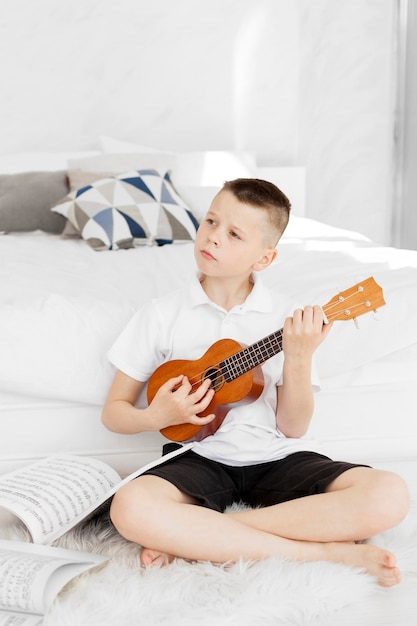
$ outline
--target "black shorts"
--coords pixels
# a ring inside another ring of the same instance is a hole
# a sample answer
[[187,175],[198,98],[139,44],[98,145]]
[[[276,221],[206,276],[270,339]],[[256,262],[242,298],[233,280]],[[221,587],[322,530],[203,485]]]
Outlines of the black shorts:
[[323,493],[331,482],[344,472],[360,465],[346,462],[334,461],[323,455],[306,451],[294,453],[281,460],[242,467],[230,466],[207,459],[191,451],[187,452],[143,473],[160,477],[168,481],[181,491],[197,500],[202,506],[222,512],[234,502],[242,502],[252,507],[267,506],[314,494]]

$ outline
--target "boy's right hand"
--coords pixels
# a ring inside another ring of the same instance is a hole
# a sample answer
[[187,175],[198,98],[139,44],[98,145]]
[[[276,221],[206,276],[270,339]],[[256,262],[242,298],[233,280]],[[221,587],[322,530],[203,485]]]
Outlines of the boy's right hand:
[[152,414],[152,420],[158,430],[171,426],[187,423],[195,425],[203,426],[209,423],[214,419],[215,415],[211,414],[199,417],[199,413],[203,412],[209,405],[215,392],[211,387],[211,382],[208,378],[194,390],[187,377],[182,374],[167,381],[159,388],[147,410],[148,414]]

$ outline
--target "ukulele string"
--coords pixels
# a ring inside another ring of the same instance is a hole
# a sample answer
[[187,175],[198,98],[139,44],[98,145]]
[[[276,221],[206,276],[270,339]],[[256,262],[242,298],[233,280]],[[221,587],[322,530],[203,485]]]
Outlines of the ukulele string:
[[[214,368],[217,372],[216,376],[212,377],[208,377],[212,382],[212,386],[216,386],[224,377],[224,373],[222,367],[221,369],[220,363],[210,366],[210,370],[214,370]],[[202,371],[189,378],[189,380],[191,387],[195,387],[200,386],[204,379],[204,371]],[[231,356],[236,356],[240,353],[238,352]]]
[[[268,346],[266,345],[266,341],[270,336],[251,346],[247,347],[225,358],[222,362],[225,363],[228,359],[232,357],[246,367],[248,363],[243,355],[239,360],[239,355],[249,351],[249,353],[254,346],[258,346],[258,357],[259,355],[259,348],[261,343],[265,341],[265,345],[262,349],[261,354],[264,362],[276,354],[275,349],[271,355],[268,351]],[[226,372],[229,371],[227,364],[225,368],[221,367],[221,362],[210,366],[209,370],[216,370],[216,376],[210,378],[214,387],[224,378]],[[200,386],[204,378],[205,371],[194,374],[189,380],[191,387],[195,387]],[[241,372],[237,377],[255,367],[258,363]],[[281,350],[282,344],[282,339],[278,339],[278,344]],[[271,346],[271,339],[270,341],[269,349]],[[278,333],[274,333],[275,336]]]
[[[336,310],[333,314],[333,319],[337,319],[337,315],[341,310],[345,309],[349,309],[349,313],[356,308],[361,307],[365,305],[366,307],[366,301],[357,303],[349,307],[348,300],[357,294],[353,293],[343,299],[344,300],[337,301],[322,308],[325,314],[330,322],[332,318],[332,309],[336,308]],[[328,310],[330,312],[328,315]]]

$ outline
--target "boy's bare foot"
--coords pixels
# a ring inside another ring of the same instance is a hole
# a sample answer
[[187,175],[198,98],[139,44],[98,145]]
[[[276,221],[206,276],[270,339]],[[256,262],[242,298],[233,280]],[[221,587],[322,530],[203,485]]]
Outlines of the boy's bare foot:
[[142,565],[148,567],[164,567],[168,565],[173,561],[175,557],[158,551],[147,548],[143,548],[140,559]]
[[380,585],[387,587],[393,586],[397,584],[401,581],[401,575],[400,571],[396,565],[396,559],[395,555],[388,551],[373,545],[367,544],[336,543],[323,544],[329,555],[329,560],[342,563],[356,567],[362,568],[368,573],[374,576]]

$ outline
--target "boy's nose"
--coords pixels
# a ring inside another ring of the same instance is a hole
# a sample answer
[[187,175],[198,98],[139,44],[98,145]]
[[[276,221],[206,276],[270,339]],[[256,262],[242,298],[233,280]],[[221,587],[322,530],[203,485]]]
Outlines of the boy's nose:
[[218,246],[220,242],[220,238],[218,234],[219,233],[211,233],[209,236],[209,241],[214,245],[217,247]]

